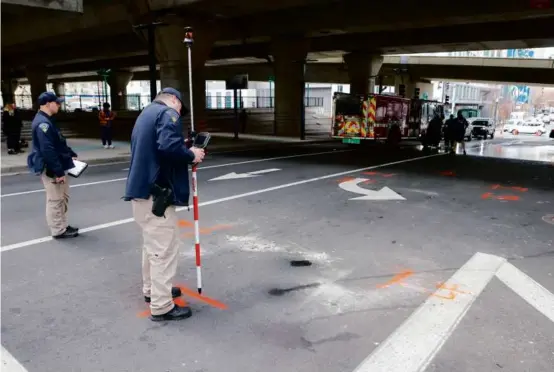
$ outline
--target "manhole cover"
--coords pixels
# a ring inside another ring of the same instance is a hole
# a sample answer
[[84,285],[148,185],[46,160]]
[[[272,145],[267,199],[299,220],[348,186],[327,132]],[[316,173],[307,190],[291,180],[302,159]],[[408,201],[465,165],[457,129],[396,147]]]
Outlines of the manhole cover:
[[554,225],[554,214],[550,214],[542,217],[543,221],[547,223],[552,224]]

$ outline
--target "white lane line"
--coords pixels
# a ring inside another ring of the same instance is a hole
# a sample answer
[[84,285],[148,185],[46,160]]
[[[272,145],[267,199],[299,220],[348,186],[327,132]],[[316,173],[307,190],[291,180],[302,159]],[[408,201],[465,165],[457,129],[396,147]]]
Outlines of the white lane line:
[[[127,179],[125,178],[118,178],[116,179],[104,180],[100,181],[85,183],[80,184],[70,185],[70,188],[89,186],[101,184],[117,182],[122,181]],[[44,189],[35,189],[35,190],[13,193],[5,194],[1,195],[2,198],[7,197],[23,195],[44,192]]]
[[540,284],[510,263],[507,262],[500,268],[496,274],[499,279],[538,311],[554,322],[554,295]]
[[432,295],[364,361],[353,372],[374,372],[378,371],[397,372],[423,372],[452,333],[475,300],[494,276],[499,267],[504,263],[506,259],[496,256],[481,253],[477,253],[444,284],[443,288],[451,288],[456,285],[460,291],[469,292],[464,294],[460,293],[453,298],[448,300],[439,298],[435,295],[448,296],[449,292],[444,289],[439,289]]
[[[276,160],[292,158],[304,157],[321,155],[326,154],[339,153],[343,152],[354,151],[349,149],[350,150],[343,150],[329,151],[313,153],[292,155],[268,158],[244,161],[220,164],[213,165],[209,166],[199,167],[198,170],[217,168],[238,165],[262,162]],[[94,182],[71,185],[70,184],[70,188],[89,186],[115,182],[123,181],[127,179],[127,177],[123,178],[119,178],[107,180],[98,181]],[[36,189],[34,190],[5,194],[1,195],[1,198],[17,196],[44,192],[44,189]],[[122,170],[128,170],[128,168]]]
[[3,372],[29,372],[5,349],[2,345],[1,352],[1,364],[2,368],[0,370]]
[[[445,154],[435,154],[426,156],[402,160],[378,165],[341,172],[305,180],[284,184],[267,188],[230,196],[201,203],[199,203],[199,207],[201,207],[228,201],[277,190],[318,181],[368,170],[390,166],[444,155]],[[1,247],[1,252],[8,251],[33,245],[39,244],[53,240],[51,236],[30,240]],[[88,228],[80,229],[80,232],[89,232],[129,223],[134,221],[133,217],[93,226]],[[178,207],[177,211],[188,209],[187,207]]]

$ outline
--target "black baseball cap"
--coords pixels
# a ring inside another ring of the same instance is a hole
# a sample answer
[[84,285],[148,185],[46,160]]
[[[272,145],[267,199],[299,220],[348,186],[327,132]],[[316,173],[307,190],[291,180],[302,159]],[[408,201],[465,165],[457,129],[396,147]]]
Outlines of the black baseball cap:
[[64,102],[64,99],[56,96],[56,94],[52,92],[44,92],[39,95],[38,100],[38,104],[41,106],[51,102],[61,103]]
[[174,95],[183,105],[181,93],[177,90],[177,89],[169,87],[168,87],[161,89],[161,93],[164,93]]

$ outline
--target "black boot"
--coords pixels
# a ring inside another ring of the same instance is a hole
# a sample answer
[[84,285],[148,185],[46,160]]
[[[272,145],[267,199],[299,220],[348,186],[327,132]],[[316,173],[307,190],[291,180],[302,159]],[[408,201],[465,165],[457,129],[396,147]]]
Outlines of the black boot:
[[192,315],[192,311],[188,306],[182,307],[175,305],[172,310],[164,314],[160,315],[151,315],[151,320],[154,321],[180,320],[188,318]]
[[78,230],[76,230],[73,228],[70,229],[69,225],[64,232],[58,235],[53,236],[54,239],[60,239],[73,238],[78,236],[79,235]]
[[[182,295],[181,291],[179,287],[172,287],[171,293],[173,298],[177,298],[181,296]],[[144,299],[146,303],[150,303],[151,301],[151,297],[147,296],[144,296]]]

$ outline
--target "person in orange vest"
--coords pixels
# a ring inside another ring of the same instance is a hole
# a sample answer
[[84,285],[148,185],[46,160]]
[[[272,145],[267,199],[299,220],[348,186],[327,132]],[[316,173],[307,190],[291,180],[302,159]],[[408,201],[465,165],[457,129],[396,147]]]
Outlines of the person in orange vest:
[[115,112],[111,111],[109,103],[105,102],[103,105],[103,109],[99,113],[99,121],[101,128],[101,134],[102,144],[104,148],[109,149],[107,148],[113,149],[114,147],[112,144],[112,124],[115,117]]

